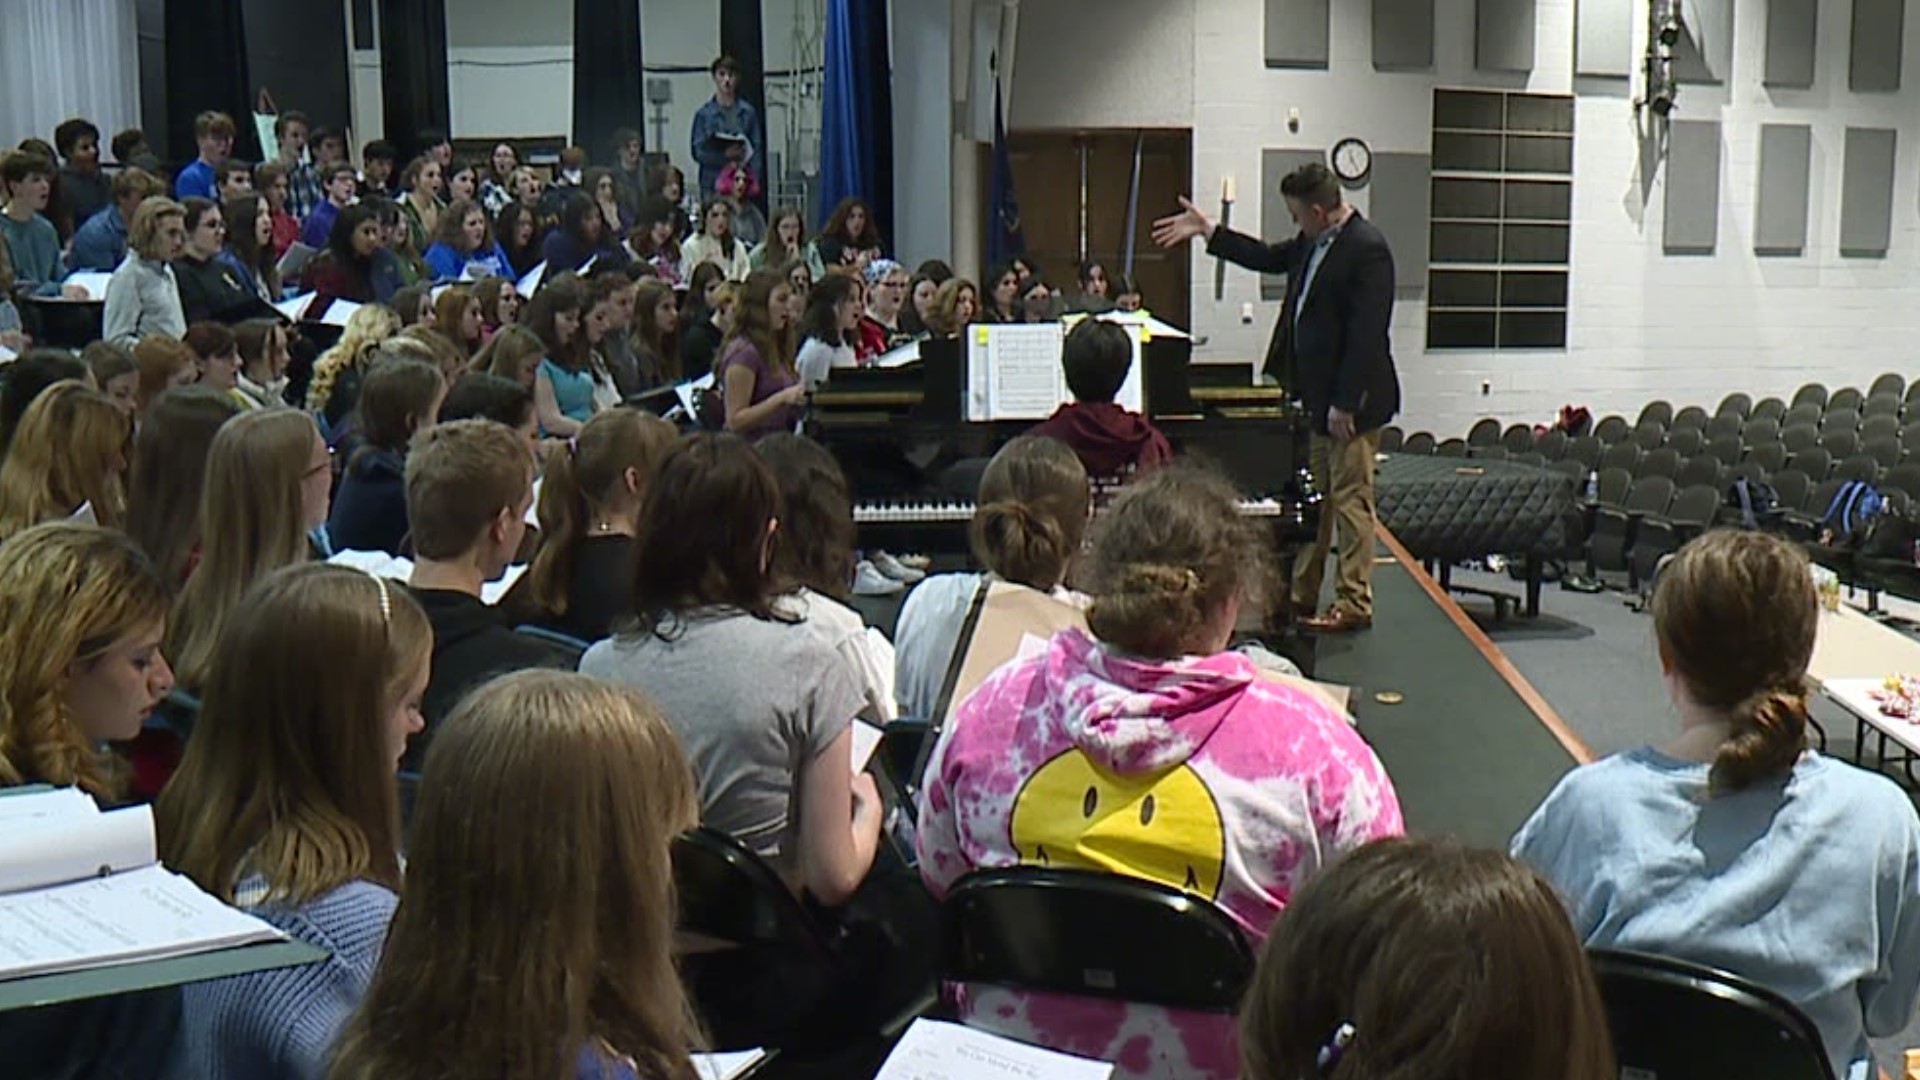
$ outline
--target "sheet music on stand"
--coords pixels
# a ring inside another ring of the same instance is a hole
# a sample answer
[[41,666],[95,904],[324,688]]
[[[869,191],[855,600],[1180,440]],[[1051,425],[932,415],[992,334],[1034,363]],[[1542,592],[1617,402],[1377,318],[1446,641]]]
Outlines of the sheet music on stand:
[[[1045,420],[1060,405],[1071,400],[1061,361],[1066,329],[1058,323],[975,326],[968,343],[966,421],[975,422],[1002,420]],[[1133,360],[1115,401],[1125,408],[1138,412],[1143,408],[1141,369],[1141,329],[1136,326],[1124,326],[1132,342]]]

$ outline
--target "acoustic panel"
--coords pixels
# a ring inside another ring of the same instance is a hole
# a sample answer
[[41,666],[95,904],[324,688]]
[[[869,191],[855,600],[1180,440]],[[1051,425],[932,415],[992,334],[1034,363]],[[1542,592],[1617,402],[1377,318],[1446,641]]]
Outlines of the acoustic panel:
[[1371,219],[1388,239],[1395,266],[1396,287],[1419,287],[1424,282],[1428,259],[1432,188],[1432,158],[1428,154],[1382,152],[1374,154],[1369,188]]
[[1576,12],[1575,75],[1628,78],[1633,68],[1632,41],[1636,6],[1631,0],[1578,0]]
[[1534,65],[1535,41],[1535,0],[1476,0],[1476,67],[1486,70],[1520,72],[1530,72]]
[[1846,134],[1842,191],[1840,246],[1842,255],[1861,257],[1885,257],[1890,246],[1897,134],[1893,129],[1848,128]]
[[1434,0],[1372,0],[1373,64],[1377,70],[1427,70],[1434,66]]
[[1674,50],[1674,75],[1683,84],[1719,85],[1727,81],[1732,66],[1734,22],[1734,0],[1682,0],[1684,31]]
[[1763,81],[1766,86],[1793,89],[1807,89],[1813,87],[1816,68],[1818,25],[1818,0],[1768,0]]
[[[1297,149],[1263,149],[1261,165],[1261,209],[1258,235],[1267,242],[1276,242],[1293,237],[1299,231],[1289,215],[1280,184],[1290,172],[1308,163],[1327,163],[1325,150]],[[1261,297],[1265,300],[1279,300],[1285,298],[1286,275],[1263,275],[1260,282]],[[1248,227],[1241,223],[1235,226],[1244,232]],[[1376,163],[1381,155],[1375,154]]]
[[1902,44],[1905,0],[1854,0],[1853,9],[1850,87],[1855,93],[1899,91],[1901,83]]
[[1754,251],[1762,255],[1802,255],[1807,240],[1810,181],[1811,127],[1806,125],[1769,124],[1762,126],[1755,222]]
[[1265,60],[1267,68],[1293,68],[1324,69],[1328,67],[1330,54],[1329,21],[1330,0],[1265,0]]
[[1720,184],[1721,128],[1719,122],[1682,120],[1672,122],[1669,135],[1662,249],[1668,254],[1711,254],[1716,250]]

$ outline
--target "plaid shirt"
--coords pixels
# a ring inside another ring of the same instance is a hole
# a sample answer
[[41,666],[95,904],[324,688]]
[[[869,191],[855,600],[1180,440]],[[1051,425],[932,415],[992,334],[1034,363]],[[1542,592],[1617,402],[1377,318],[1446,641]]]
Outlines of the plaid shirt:
[[289,191],[287,209],[296,219],[304,221],[324,199],[321,181],[317,172],[311,164],[302,161],[288,170]]

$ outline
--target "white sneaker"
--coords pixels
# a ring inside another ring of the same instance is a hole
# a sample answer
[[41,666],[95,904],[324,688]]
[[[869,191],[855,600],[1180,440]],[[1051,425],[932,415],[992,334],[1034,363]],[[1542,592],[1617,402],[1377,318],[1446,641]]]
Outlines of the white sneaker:
[[912,569],[924,571],[931,569],[932,560],[929,556],[922,554],[904,554],[895,557],[902,565]]
[[852,589],[854,595],[867,596],[884,596],[896,594],[904,590],[905,585],[902,581],[886,576],[871,561],[861,560],[856,567]]
[[907,584],[915,584],[925,578],[925,571],[908,567],[893,556],[883,551],[878,551],[871,555],[871,563],[880,573],[893,580]]

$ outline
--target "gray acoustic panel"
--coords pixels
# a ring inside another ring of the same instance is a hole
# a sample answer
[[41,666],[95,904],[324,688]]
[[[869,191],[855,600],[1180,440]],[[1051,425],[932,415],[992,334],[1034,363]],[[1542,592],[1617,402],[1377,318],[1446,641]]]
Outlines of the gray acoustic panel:
[[1535,0],[1476,0],[1476,33],[1475,66],[1485,70],[1527,72],[1533,70],[1535,47]]
[[1426,153],[1374,153],[1369,184],[1370,218],[1388,239],[1395,266],[1396,287],[1406,288],[1422,286],[1426,280],[1431,223],[1432,173],[1431,156]]
[[1818,28],[1818,0],[1768,0],[1763,81],[1766,86],[1793,89],[1811,89],[1815,80]]
[[1685,30],[1674,50],[1674,74],[1683,86],[1687,84],[1718,85],[1726,82],[1732,67],[1734,22],[1734,0],[1681,0]]
[[1575,74],[1580,76],[1629,77],[1633,69],[1632,39],[1636,12],[1633,0],[1577,0],[1575,52]]
[[1372,0],[1373,64],[1377,70],[1427,70],[1434,66],[1434,0]]
[[1329,65],[1330,48],[1329,29],[1330,0],[1265,0],[1265,60],[1267,68],[1295,68],[1326,69]]
[[1843,256],[1884,257],[1888,251],[1891,235],[1897,132],[1892,129],[1848,128],[1846,134],[1840,232],[1840,249]]
[[1711,121],[1679,120],[1672,122],[1669,135],[1662,249],[1669,254],[1711,254],[1716,250],[1720,184],[1721,124]]
[[[1281,183],[1289,173],[1303,165],[1311,163],[1326,164],[1326,152],[1322,150],[1300,149],[1263,149],[1261,163],[1261,209],[1258,234],[1266,242],[1275,242],[1291,238],[1298,231],[1289,214],[1281,190]],[[1262,275],[1260,285],[1261,299],[1276,300],[1285,298],[1286,275]],[[1236,222],[1233,226],[1243,232],[1250,231],[1247,222]],[[1376,163],[1381,155],[1375,154]]]
[[1754,229],[1754,250],[1760,255],[1800,255],[1804,253],[1807,238],[1810,184],[1811,127],[1806,125],[1768,124],[1761,128],[1760,158]]
[[1853,10],[1850,88],[1855,92],[1894,92],[1900,89],[1905,0],[1853,0]]

